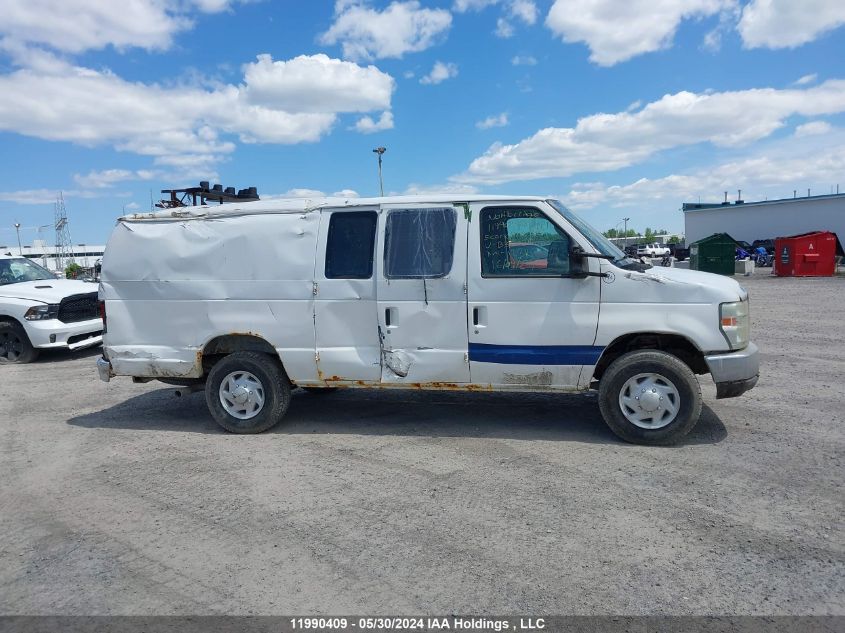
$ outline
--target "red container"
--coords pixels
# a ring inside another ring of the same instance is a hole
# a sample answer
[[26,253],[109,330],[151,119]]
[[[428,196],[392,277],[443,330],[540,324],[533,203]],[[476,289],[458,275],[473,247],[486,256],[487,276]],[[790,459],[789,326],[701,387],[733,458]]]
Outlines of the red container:
[[808,233],[789,237],[780,237],[775,240],[774,273],[778,276],[832,276],[835,271],[835,259],[837,248],[837,236],[830,231]]

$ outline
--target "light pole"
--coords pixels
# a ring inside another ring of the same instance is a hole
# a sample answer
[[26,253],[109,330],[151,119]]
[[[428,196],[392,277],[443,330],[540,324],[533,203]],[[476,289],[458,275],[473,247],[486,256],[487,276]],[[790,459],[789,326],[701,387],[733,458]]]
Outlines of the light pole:
[[21,224],[17,222],[14,225],[17,235],[17,239],[19,247],[19,253],[22,257],[22,248],[20,238],[20,230]]
[[625,217],[624,219],[623,217],[624,227],[624,237],[625,241],[624,244],[624,248],[627,248],[628,244],[627,243],[628,236],[627,235],[627,223],[630,219],[629,217]]
[[382,167],[382,156],[386,151],[386,147],[378,147],[372,150],[372,151],[378,155],[378,169],[380,188],[380,193],[383,198],[384,194],[383,190]]

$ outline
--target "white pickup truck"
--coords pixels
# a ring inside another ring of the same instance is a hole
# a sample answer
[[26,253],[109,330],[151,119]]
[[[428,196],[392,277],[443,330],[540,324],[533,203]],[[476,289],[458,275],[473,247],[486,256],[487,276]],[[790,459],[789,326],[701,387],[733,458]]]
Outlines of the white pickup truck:
[[296,385],[321,394],[336,388],[571,392],[597,389],[602,416],[613,431],[627,441],[649,444],[675,443],[695,426],[703,403],[696,373],[713,377],[718,398],[739,396],[757,383],[759,353],[749,338],[749,295],[735,280],[714,274],[646,265],[630,258],[557,200],[535,197],[474,196],[469,198],[444,195],[363,199],[276,200],[174,209],[122,217],[110,237],[103,261],[100,294],[105,316],[104,355],[97,361],[101,380],[122,375],[203,389],[213,418],[229,432],[254,433],[269,429],[283,418]]
[[660,257],[671,254],[670,248],[658,243],[653,243],[649,244],[641,245],[637,248],[637,256],[654,257]]
[[35,360],[40,350],[57,348],[75,350],[101,344],[103,326],[98,311],[96,286],[92,283],[76,280],[58,279],[48,270],[26,258],[0,255],[0,363],[26,363]]

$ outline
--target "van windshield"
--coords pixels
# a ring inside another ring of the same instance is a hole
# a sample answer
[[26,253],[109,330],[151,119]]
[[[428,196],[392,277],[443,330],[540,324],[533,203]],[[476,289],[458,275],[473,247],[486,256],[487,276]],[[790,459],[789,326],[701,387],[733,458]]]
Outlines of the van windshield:
[[584,236],[598,252],[609,257],[615,265],[624,268],[637,268],[650,267],[630,258],[620,249],[611,242],[607,238],[560,202],[554,199],[550,199],[546,201]]
[[15,258],[13,259],[0,259],[0,285],[6,285],[16,283],[31,281],[54,280],[55,276],[47,270],[39,265],[25,258]]

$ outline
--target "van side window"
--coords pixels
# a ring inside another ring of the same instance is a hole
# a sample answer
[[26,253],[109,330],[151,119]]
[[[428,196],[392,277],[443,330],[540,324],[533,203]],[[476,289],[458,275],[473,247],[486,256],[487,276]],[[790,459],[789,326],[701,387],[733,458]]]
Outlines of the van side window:
[[559,276],[569,273],[569,254],[571,243],[569,236],[537,209],[512,207],[484,208],[480,214],[481,246],[481,268],[483,277],[512,276]]
[[329,279],[367,279],[372,276],[377,213],[372,210],[362,212],[332,212],[329,224],[326,249],[325,276]]
[[390,278],[434,278],[446,276],[452,269],[457,216],[454,208],[426,208],[389,211],[387,219],[385,241],[385,277]]

